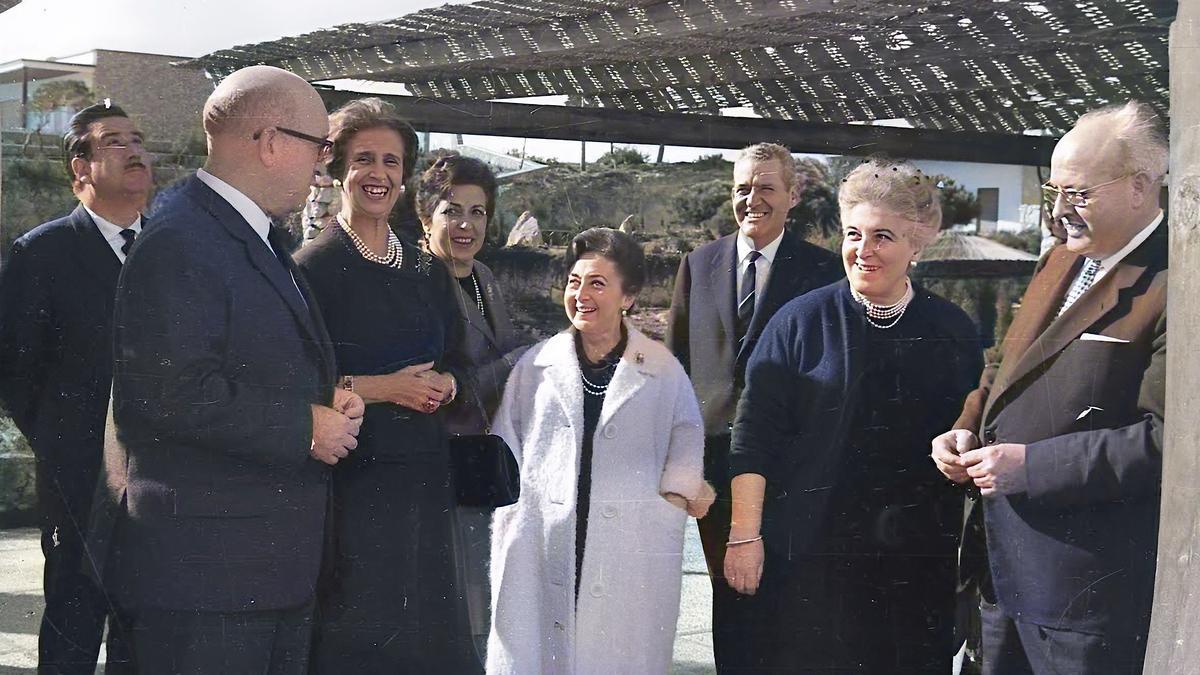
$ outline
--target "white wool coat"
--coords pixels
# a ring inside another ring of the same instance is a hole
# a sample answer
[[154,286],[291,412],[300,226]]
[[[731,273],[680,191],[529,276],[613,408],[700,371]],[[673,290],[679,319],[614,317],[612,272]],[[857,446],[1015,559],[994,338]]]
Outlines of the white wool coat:
[[577,606],[575,596],[576,501],[583,432],[583,395],[572,330],[565,331],[531,348],[513,369],[492,428],[515,452],[521,469],[521,495],[518,504],[496,510],[493,520],[491,572],[493,614],[487,652],[487,672],[491,675],[652,675],[669,671],[679,609],[685,512],[661,496],[670,491],[692,499],[700,494],[703,482],[703,427],[693,388],[683,369],[667,348],[630,327],[627,346],[607,391],[595,435],[588,531]]

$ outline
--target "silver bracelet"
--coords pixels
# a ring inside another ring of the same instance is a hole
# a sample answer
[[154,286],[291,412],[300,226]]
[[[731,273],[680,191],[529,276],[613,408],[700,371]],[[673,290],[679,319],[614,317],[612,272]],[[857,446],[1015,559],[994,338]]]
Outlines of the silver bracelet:
[[741,540],[735,540],[727,542],[727,546],[733,546],[756,542],[762,540],[764,536],[760,535],[755,537]]

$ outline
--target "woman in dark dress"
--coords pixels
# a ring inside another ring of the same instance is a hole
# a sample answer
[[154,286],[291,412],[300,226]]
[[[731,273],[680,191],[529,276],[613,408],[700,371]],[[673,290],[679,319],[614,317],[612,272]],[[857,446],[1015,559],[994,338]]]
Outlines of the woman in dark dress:
[[765,664],[782,672],[950,673],[953,645],[957,547],[964,495],[941,476],[928,461],[928,439],[952,421],[983,367],[975,326],[957,306],[912,284],[907,269],[937,233],[941,210],[936,187],[911,164],[874,160],[853,170],[838,193],[844,236],[842,254],[848,278],[791,301],[771,319],[752,355],[734,429],[731,460],[734,515],[724,571],[736,591],[755,595],[754,611],[767,613],[779,629],[754,646]]
[[[475,257],[483,248],[496,199],[497,183],[494,174],[485,162],[453,152],[442,152],[422,174],[417,186],[415,204],[430,253],[445,264],[458,284],[455,295],[462,324],[463,350],[467,356],[473,387],[458,404],[446,411],[446,427],[451,434],[466,435],[487,433],[490,420],[496,409],[511,369],[533,341],[530,336],[514,327],[506,301],[491,269]],[[488,570],[492,509],[474,506],[457,507],[465,590],[473,637],[482,664],[490,624]]]
[[336,221],[296,256],[317,298],[334,344],[343,386],[359,393],[368,404],[357,446],[334,470],[332,492],[332,544],[320,593],[311,669],[313,673],[469,673],[481,670],[472,648],[455,563],[453,511],[455,504],[442,407],[453,403],[465,376],[459,347],[461,329],[451,280],[444,266],[422,251],[399,241],[386,220],[415,162],[417,140],[412,129],[378,98],[349,102],[329,117],[334,146],[329,172],[340,183],[342,206]]

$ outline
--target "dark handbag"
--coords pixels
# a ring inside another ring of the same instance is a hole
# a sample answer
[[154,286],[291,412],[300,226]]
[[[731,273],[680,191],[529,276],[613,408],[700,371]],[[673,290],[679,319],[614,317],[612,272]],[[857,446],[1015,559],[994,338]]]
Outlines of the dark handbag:
[[520,493],[520,480],[519,471],[514,455],[505,441],[499,436],[489,433],[473,435],[454,435],[449,438],[449,446],[455,472],[457,499],[460,506],[491,508],[506,506],[516,503]]

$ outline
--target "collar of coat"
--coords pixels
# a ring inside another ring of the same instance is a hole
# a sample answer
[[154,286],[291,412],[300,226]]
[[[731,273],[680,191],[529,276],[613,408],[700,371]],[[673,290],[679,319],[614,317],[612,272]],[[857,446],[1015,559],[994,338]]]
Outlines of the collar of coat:
[[[602,428],[623,405],[651,378],[658,376],[668,365],[665,358],[673,358],[666,349],[626,323],[628,334],[627,345],[608,388],[602,408],[598,427]],[[580,368],[574,341],[575,328],[570,328],[550,338],[534,357],[534,365],[545,370],[546,380],[551,383],[569,418],[575,420],[583,420],[583,397]]]

